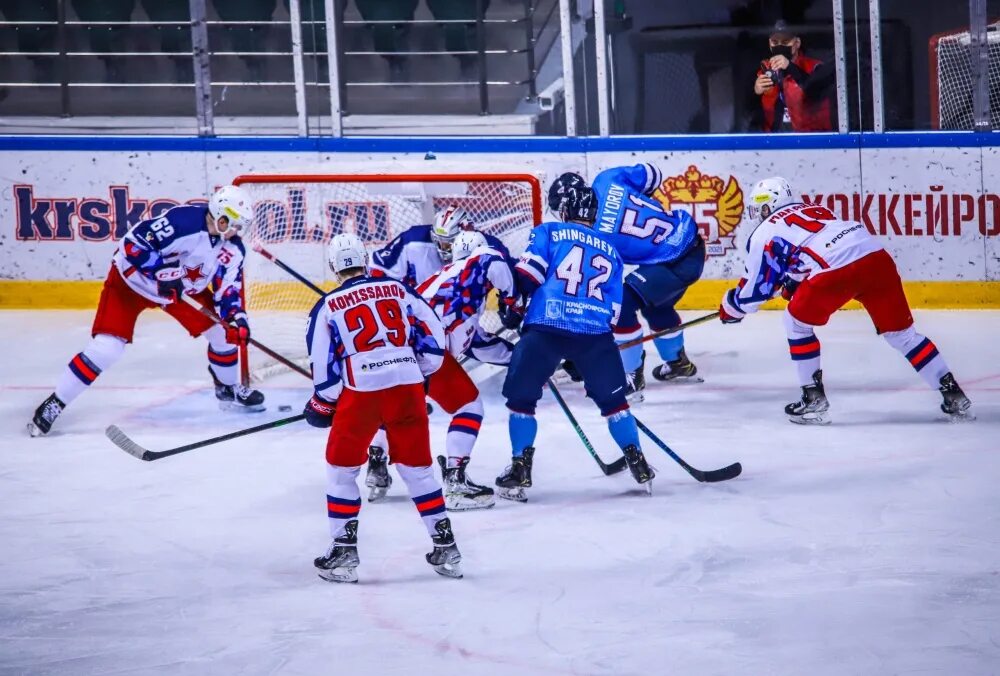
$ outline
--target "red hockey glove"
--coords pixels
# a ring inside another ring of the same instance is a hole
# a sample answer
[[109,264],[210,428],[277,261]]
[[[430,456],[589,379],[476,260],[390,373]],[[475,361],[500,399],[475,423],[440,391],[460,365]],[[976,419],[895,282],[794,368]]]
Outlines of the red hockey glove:
[[800,284],[800,282],[793,280],[787,280],[782,287],[781,294],[782,298],[788,301],[790,301]]
[[741,311],[735,301],[736,289],[730,289],[724,296],[719,307],[719,317],[721,322],[725,324],[732,324],[740,322],[745,316],[745,312]]
[[312,398],[308,401],[304,409],[305,420],[312,426],[319,428],[328,428],[332,426],[332,419],[335,412],[336,406],[335,402],[331,403],[314,394]]
[[184,274],[179,265],[175,265],[162,268],[156,271],[153,276],[157,284],[157,294],[172,303],[178,301],[185,290],[183,282]]
[[249,341],[251,334],[246,313],[242,311],[238,311],[232,315],[228,320],[234,324],[225,326],[226,336],[226,342],[235,345],[244,344]]

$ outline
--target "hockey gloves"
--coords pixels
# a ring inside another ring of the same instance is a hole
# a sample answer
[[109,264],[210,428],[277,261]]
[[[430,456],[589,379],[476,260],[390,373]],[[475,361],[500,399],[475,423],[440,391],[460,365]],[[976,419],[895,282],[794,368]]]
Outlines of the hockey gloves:
[[328,428],[332,426],[332,420],[336,407],[335,403],[328,402],[316,395],[314,395],[307,403],[303,412],[306,421],[312,426],[319,428]]
[[501,322],[504,327],[510,330],[517,330],[521,323],[524,317],[524,305],[517,298],[505,298],[500,301],[498,309],[498,314]]
[[181,296],[185,290],[183,282],[184,274],[179,265],[165,266],[154,272],[153,276],[157,284],[157,294],[172,303],[179,301]]
[[246,312],[238,311],[232,315],[228,320],[233,324],[225,326],[226,334],[226,342],[235,345],[244,344],[248,342],[251,335]]
[[735,298],[737,289],[730,289],[724,296],[719,307],[719,317],[721,322],[725,324],[732,324],[740,322],[745,317],[745,313],[739,308]]

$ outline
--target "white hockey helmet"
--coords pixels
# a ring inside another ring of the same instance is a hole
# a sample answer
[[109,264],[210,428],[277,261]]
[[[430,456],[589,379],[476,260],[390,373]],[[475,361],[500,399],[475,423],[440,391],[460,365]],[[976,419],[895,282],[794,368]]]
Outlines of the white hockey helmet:
[[747,200],[746,212],[749,219],[755,223],[759,223],[780,208],[796,201],[791,188],[787,181],[781,177],[770,177],[756,183]]
[[452,247],[455,239],[461,231],[473,229],[474,226],[469,216],[465,210],[455,205],[450,205],[437,214],[432,229],[432,238],[437,247],[442,260],[449,263],[452,259]]
[[369,259],[368,251],[363,241],[355,233],[342,233],[334,236],[331,240],[327,249],[329,266],[334,273],[338,275],[345,270],[353,268],[367,268]]
[[216,191],[209,200],[208,208],[213,219],[217,224],[219,219],[224,217],[228,220],[229,228],[219,231],[225,233],[232,227],[234,233],[249,227],[253,221],[254,215],[253,201],[247,191],[239,186],[227,185]]
[[475,249],[487,245],[487,240],[483,234],[475,230],[464,230],[457,235],[452,244],[451,253],[453,262],[462,261],[469,257]]

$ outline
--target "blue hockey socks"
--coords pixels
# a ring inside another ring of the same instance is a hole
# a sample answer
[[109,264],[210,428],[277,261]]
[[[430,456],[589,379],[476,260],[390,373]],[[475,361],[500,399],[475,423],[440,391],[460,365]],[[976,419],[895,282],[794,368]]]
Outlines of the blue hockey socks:
[[637,370],[642,365],[642,354],[644,349],[642,344],[638,344],[620,351],[624,369],[626,373],[631,373]]
[[664,362],[670,362],[678,359],[680,351],[684,346],[684,342],[683,331],[675,334],[670,334],[666,336],[660,337],[654,339],[654,345]]
[[515,412],[511,411],[509,419],[509,432],[512,448],[512,455],[516,457],[522,456],[523,450],[528,447],[533,447],[537,432],[537,421],[534,415]]
[[607,423],[610,434],[623,451],[627,447],[633,445],[639,448],[639,435],[637,426],[635,420],[628,409],[614,413],[607,417]]

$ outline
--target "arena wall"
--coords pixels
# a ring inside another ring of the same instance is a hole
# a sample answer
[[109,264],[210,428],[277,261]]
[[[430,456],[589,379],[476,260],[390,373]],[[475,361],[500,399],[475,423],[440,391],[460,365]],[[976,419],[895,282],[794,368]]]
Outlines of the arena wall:
[[822,203],[846,219],[859,220],[883,240],[896,259],[913,306],[1000,308],[1000,146],[989,134],[941,134],[636,137],[604,139],[299,139],[108,137],[0,137],[0,307],[92,308],[118,239],[132,224],[179,203],[197,201],[241,173],[417,171],[528,171],[538,176],[543,186],[564,171],[578,171],[591,178],[605,168],[649,160],[663,169],[662,195],[672,208],[690,209],[707,235],[709,255],[704,278],[685,298],[686,308],[715,308],[723,290],[740,276],[746,224],[740,225],[745,196],[755,180],[772,175],[785,175],[806,201]]

